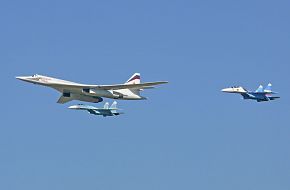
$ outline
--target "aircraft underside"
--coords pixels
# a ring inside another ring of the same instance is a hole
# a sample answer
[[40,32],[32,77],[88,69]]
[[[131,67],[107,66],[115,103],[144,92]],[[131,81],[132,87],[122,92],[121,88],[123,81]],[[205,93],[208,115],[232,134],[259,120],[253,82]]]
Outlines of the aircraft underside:
[[240,94],[242,95],[244,99],[248,99],[255,100],[258,102],[263,102],[277,99],[278,98],[280,97],[265,96],[267,95],[254,94],[244,93],[245,94]]

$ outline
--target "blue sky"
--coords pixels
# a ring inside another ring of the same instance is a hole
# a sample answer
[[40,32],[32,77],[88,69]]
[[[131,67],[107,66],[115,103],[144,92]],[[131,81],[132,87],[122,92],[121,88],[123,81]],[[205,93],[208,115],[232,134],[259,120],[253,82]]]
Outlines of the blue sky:
[[[0,51],[2,91],[2,107],[0,124],[0,189],[59,190],[65,189],[112,190],[118,189],[131,190],[219,189],[226,190],[262,189],[267,190],[277,189],[288,190],[290,186],[290,130],[289,126],[290,104],[289,74],[290,48],[289,1],[269,1],[249,0],[237,2],[224,0],[218,1],[79,1],[23,1],[15,0],[0,2]],[[119,101],[119,105],[127,113],[119,117],[109,118],[94,117],[88,114],[67,109],[74,102],[63,105],[56,104],[59,94],[54,90],[17,81],[14,77],[20,75],[42,74],[78,82],[93,84],[109,84],[125,82],[134,72],[141,72],[143,81],[167,80],[171,83],[154,90],[148,90],[143,94],[150,99],[146,101]],[[234,85],[240,85],[253,90],[260,84],[265,85],[272,81],[274,90],[279,91],[282,98],[276,101],[258,104],[253,101],[243,101],[239,96],[221,93],[220,89]]]

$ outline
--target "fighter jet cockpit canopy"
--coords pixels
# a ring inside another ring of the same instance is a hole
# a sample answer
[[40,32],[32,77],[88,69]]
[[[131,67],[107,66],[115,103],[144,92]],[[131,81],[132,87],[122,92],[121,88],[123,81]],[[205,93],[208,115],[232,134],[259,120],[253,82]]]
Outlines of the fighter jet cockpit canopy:
[[244,90],[245,91],[246,91],[248,90],[241,86],[233,86],[230,88],[240,88]]

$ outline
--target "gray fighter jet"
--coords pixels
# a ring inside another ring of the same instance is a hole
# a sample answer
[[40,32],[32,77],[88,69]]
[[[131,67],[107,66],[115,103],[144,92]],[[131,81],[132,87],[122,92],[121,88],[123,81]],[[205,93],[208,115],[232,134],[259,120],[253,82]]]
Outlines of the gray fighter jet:
[[85,110],[89,112],[91,114],[97,115],[101,115],[105,117],[108,116],[114,116],[118,115],[123,114],[122,112],[118,112],[117,103],[115,100],[109,108],[109,102],[105,103],[105,104],[103,108],[97,108],[93,106],[80,104],[76,105],[75,105],[68,107],[69,109],[80,110]]

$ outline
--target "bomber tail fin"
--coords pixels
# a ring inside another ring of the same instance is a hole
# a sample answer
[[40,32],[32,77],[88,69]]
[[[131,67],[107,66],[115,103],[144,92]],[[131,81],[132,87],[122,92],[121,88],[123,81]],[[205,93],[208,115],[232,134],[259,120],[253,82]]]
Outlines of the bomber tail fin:
[[133,77],[131,77],[127,80],[125,84],[140,84],[141,80],[140,73],[136,73],[131,76]]
[[[140,73],[136,73],[132,75],[125,84],[140,84],[141,82],[141,80]],[[131,92],[137,95],[140,95],[140,90],[142,89],[129,89]]]

